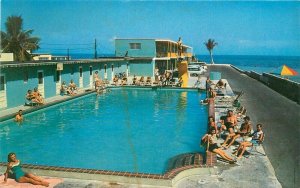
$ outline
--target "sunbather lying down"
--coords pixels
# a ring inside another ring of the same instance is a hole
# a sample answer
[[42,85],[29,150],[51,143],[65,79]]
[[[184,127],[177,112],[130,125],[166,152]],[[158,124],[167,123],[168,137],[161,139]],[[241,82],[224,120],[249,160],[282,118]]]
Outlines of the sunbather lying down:
[[217,154],[222,157],[222,158],[230,163],[234,163],[236,162],[233,158],[228,155],[219,147],[218,146],[216,142],[215,142],[217,138],[215,129],[212,129],[210,133],[208,134],[206,134],[202,137],[201,142],[206,144],[206,151],[209,151]]

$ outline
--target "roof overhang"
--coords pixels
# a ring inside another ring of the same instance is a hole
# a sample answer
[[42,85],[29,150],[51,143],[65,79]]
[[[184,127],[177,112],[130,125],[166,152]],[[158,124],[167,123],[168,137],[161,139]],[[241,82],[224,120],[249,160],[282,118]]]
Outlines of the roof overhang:
[[126,59],[124,58],[102,58],[100,59],[82,59],[78,60],[60,61],[50,61],[52,60],[46,61],[39,61],[21,62],[0,62],[0,68],[17,67],[36,66],[45,66],[56,65],[57,63],[70,64],[75,64],[94,63],[102,63],[111,62],[122,61],[126,61]]

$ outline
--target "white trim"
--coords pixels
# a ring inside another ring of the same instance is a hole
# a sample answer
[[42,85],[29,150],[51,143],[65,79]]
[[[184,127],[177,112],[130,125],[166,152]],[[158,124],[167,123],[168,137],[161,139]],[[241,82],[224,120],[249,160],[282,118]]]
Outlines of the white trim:
[[[38,85],[38,90],[44,99],[45,97],[45,91],[44,88],[45,90],[44,86],[45,82],[44,77],[44,70],[37,70]],[[39,73],[42,73],[42,82],[44,83],[40,84],[39,81]]]
[[155,60],[170,60],[172,58],[168,57],[164,57],[160,58],[159,58],[156,57],[152,59]]
[[7,100],[6,85],[6,75],[4,73],[0,73],[0,76],[3,76],[4,78],[4,90],[1,90],[0,93],[0,108],[6,108],[7,106]]
[[[117,38],[114,40],[154,40],[156,42],[160,42],[158,41],[165,42],[170,42],[176,44],[177,44],[177,42],[169,39],[161,39],[147,38]],[[183,44],[182,46],[189,48],[193,48],[189,46]]]

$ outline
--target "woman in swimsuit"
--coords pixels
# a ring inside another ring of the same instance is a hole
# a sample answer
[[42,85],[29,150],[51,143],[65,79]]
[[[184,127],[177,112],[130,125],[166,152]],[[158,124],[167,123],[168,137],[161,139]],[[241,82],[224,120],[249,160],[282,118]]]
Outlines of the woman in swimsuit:
[[49,186],[49,183],[43,180],[39,177],[29,173],[24,172],[21,167],[20,160],[17,159],[15,153],[9,153],[8,156],[8,163],[4,178],[4,182],[7,182],[8,174],[12,172],[12,174],[17,182],[22,183],[30,183],[34,185],[41,185],[47,187]]
[[217,154],[221,156],[222,158],[230,163],[235,163],[236,161],[228,155],[219,147],[218,146],[216,142],[217,138],[215,129],[212,129],[210,134],[203,135],[202,142],[207,143],[207,150],[205,151],[209,151]]

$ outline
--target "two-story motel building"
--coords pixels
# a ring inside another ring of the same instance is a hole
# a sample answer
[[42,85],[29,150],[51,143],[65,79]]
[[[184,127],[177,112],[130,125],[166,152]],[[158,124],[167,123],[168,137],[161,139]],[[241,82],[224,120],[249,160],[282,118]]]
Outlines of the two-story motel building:
[[[102,79],[112,80],[114,75],[124,71],[128,77],[133,75],[142,76],[149,76],[154,77],[154,70],[156,66],[162,74],[166,70],[175,70],[178,57],[178,45],[176,41],[161,39],[115,39],[115,57],[95,59],[89,59],[54,61],[37,61],[23,62],[5,61],[1,60],[0,65],[0,109],[4,109],[24,105],[26,92],[30,89],[37,87],[44,98],[49,98],[60,94],[60,87],[63,80],[68,84],[72,79],[79,88],[93,88],[93,75],[96,70]],[[182,44],[183,50],[181,57],[189,61],[192,56],[192,48]]]

